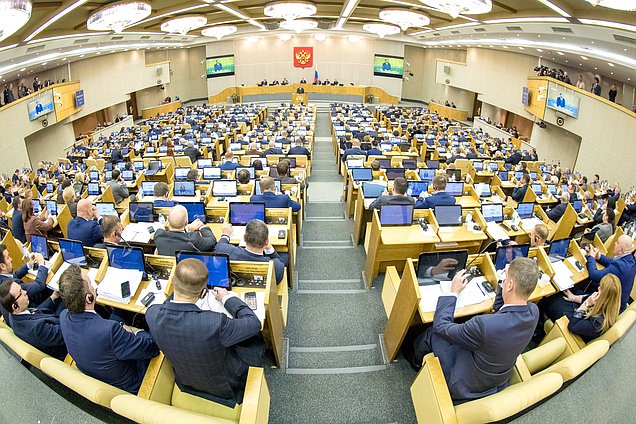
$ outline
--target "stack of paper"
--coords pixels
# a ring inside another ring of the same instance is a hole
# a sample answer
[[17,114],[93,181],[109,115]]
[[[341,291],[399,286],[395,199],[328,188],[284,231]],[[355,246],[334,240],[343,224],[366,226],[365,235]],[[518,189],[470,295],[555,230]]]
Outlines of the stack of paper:
[[[59,291],[59,280],[61,275],[71,264],[67,262],[63,262],[60,267],[47,284],[47,287],[55,291]],[[95,280],[98,270],[97,268],[90,268],[87,272],[89,278],[94,288],[98,287]]]
[[[97,292],[99,296],[105,299],[126,304],[130,302],[130,297],[134,295],[137,291],[141,282],[143,274],[141,270],[123,269],[115,268],[109,266],[104,277],[97,288]],[[122,283],[126,282],[128,280],[130,287],[130,295],[126,297],[122,297]]]
[[537,218],[528,218],[526,219],[522,219],[521,222],[521,227],[526,230],[529,230],[533,228],[537,225],[543,223],[542,221]]
[[[485,278],[483,277],[476,277],[471,280],[458,296],[456,307],[462,307],[481,303],[495,297],[495,293],[486,293],[481,285]],[[438,298],[441,296],[450,294],[451,281],[443,281],[438,285],[419,286],[421,295],[420,306],[421,310],[425,312],[432,312],[436,309]]]
[[[196,305],[201,309],[225,314],[227,316],[233,320],[233,317],[225,308],[222,302],[217,300],[209,290],[207,295],[202,299],[196,302]],[[264,303],[265,291],[256,291],[256,296],[257,308],[253,311],[260,321],[265,321],[265,307]],[[244,300],[244,293],[238,293],[238,297],[242,300]]]
[[128,242],[148,243],[151,238],[151,234],[148,230],[148,227],[153,227],[155,231],[164,227],[164,225],[160,223],[129,223],[124,229],[122,233],[122,238]]
[[552,278],[553,282],[558,286],[561,291],[571,288],[575,284],[571,278],[573,274],[563,261],[559,261],[551,264],[555,272]]
[[507,240],[510,238],[509,237],[505,231],[495,222],[488,222],[487,225],[486,231],[493,240]]

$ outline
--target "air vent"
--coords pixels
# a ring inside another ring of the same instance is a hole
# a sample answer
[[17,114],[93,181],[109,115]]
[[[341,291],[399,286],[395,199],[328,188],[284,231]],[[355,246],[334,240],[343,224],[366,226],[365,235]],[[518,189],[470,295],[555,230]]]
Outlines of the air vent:
[[573,33],[573,32],[570,28],[564,27],[552,27],[553,32],[558,33]]
[[173,38],[169,36],[168,36],[164,36],[163,39],[165,40],[169,40]]
[[474,28],[474,31],[477,32],[486,32],[486,29],[484,28]]
[[451,34],[460,34],[460,31],[454,30],[455,31],[451,31]]
[[268,30],[275,30],[279,28],[279,23],[276,21],[261,21],[261,22],[265,27]]
[[140,39],[145,40],[150,39],[150,36],[146,35],[145,36],[141,36]]
[[442,34],[440,33],[433,33],[434,36],[439,36]]
[[613,35],[615,40],[620,42],[624,42],[636,45],[636,39],[615,34]]
[[334,27],[334,21],[326,19],[322,19],[318,21],[318,28],[324,30],[328,30]]
[[111,41],[116,41],[121,40],[125,37],[121,36],[112,36],[111,39]]
[[80,39],[74,40],[73,44],[75,45],[84,44],[89,42],[89,39],[87,38],[83,38],[85,39]]
[[519,26],[508,26],[505,28],[509,31],[523,31],[521,27]]
[[32,47],[29,47],[26,52],[26,53],[30,53],[40,51],[44,49],[45,49],[46,46],[43,44],[41,45],[36,46]]

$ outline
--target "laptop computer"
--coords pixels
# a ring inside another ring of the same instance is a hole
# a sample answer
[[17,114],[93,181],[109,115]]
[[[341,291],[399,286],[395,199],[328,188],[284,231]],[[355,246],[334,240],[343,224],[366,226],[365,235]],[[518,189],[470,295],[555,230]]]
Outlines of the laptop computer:
[[150,223],[154,222],[153,207],[153,202],[130,202],[129,207],[130,221],[134,223],[142,222],[146,223]]
[[548,257],[551,262],[557,262],[566,259],[570,243],[571,238],[563,238],[565,239],[556,240],[551,242],[548,253]]
[[394,180],[399,177],[404,178],[405,176],[405,169],[403,168],[390,168],[386,169],[386,175],[388,180]]
[[49,260],[49,252],[47,244],[47,240],[46,237],[37,235],[31,235],[31,251],[35,253],[39,253],[43,255],[44,260]]
[[492,222],[499,223],[503,222],[504,218],[503,213],[503,204],[481,204],[481,212],[486,222]]
[[114,203],[110,202],[96,202],[96,207],[100,216],[100,217],[112,215],[113,216],[118,216]]
[[231,273],[229,256],[225,254],[198,252],[184,251],[176,251],[176,257],[177,263],[189,258],[197,259],[204,263],[208,272],[208,279],[206,285],[208,289],[219,287],[231,290]]
[[173,191],[175,196],[195,196],[195,181],[191,181],[185,180],[187,181],[174,181],[174,187]]
[[75,264],[81,267],[85,267],[88,265],[86,257],[83,250],[83,246],[81,242],[73,240],[65,239],[58,239],[60,250],[62,255],[63,261],[71,264]]
[[456,197],[460,197],[463,196],[464,190],[464,183],[462,182],[448,182],[445,191],[449,194]]
[[372,170],[369,168],[353,168],[352,170],[351,168],[352,177],[354,181],[372,181],[373,179]]
[[386,189],[386,183],[384,184],[372,182],[362,182],[362,188],[363,194],[365,198],[376,198],[381,196]]
[[454,226],[462,226],[462,209],[461,205],[436,205],[434,208],[434,214],[439,226],[441,227]]
[[230,224],[234,226],[246,226],[252,219],[257,219],[265,222],[265,203],[261,202],[256,202],[252,203],[248,202],[233,202],[229,204],[229,216]]
[[200,202],[179,202],[179,204],[185,207],[187,211],[188,217],[188,223],[192,223],[194,220],[198,219],[203,222],[206,223],[205,207],[204,203]]
[[534,212],[534,203],[528,202],[524,203],[519,203],[516,209],[517,213],[518,214],[520,219],[529,219],[533,217]]
[[422,192],[426,193],[428,190],[428,182],[422,181],[408,181],[407,190],[406,194],[412,197],[419,197]]
[[529,250],[530,246],[529,244],[521,244],[517,245],[513,245],[501,246],[497,248],[495,255],[495,268],[497,271],[502,270],[513,260],[518,257],[528,257]]
[[123,170],[122,173],[122,178],[125,179],[123,180],[128,182],[133,181],[134,175],[132,170]]
[[380,220],[380,224],[384,226],[409,226],[412,224],[414,205],[382,205],[379,212]]
[[428,182],[432,182],[432,181],[435,176],[436,170],[431,168],[427,168],[425,169],[421,169],[419,170],[419,174],[420,180]]
[[150,161],[148,165],[148,169],[144,172],[146,176],[155,175],[161,168],[161,161]]
[[199,169],[204,168],[212,167],[212,159],[208,158],[203,158],[205,159],[198,159],[197,164],[197,165]]
[[465,268],[467,262],[468,254],[468,250],[457,250],[459,251],[437,252],[426,252],[419,255],[417,270],[416,270],[419,286],[439,284],[442,281],[452,281],[457,272]]
[[459,169],[446,169],[446,173],[448,176],[449,181],[461,181],[461,170]]
[[100,188],[99,183],[95,182],[90,182],[87,184],[88,194],[88,195],[92,196],[96,196],[100,195]]
[[147,277],[145,266],[144,255],[142,247],[107,247],[109,263],[110,266],[116,268],[123,269],[140,270],[143,274],[142,279],[146,281]]
[[191,168],[183,167],[179,167],[175,169],[175,180],[186,180],[187,178],[188,172],[189,172]]
[[203,168],[203,180],[221,179],[222,177],[222,173],[220,168],[216,167],[205,167],[207,168]]
[[213,197],[233,197],[237,196],[237,180],[222,180],[218,179],[213,181],[212,192]]
[[144,196],[153,196],[154,194],[154,187],[157,183],[157,181],[143,181],[141,187],[143,195]]

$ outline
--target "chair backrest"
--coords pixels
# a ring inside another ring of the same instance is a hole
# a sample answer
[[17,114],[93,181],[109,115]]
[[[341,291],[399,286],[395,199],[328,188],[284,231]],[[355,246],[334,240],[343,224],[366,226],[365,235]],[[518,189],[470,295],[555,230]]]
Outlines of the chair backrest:
[[562,336],[547,343],[529,351],[521,355],[530,374],[534,374],[545,369],[554,363],[563,353],[566,348],[566,341]]
[[32,346],[15,335],[11,329],[7,327],[0,328],[0,340],[25,361],[39,369],[41,369],[41,361],[45,358],[50,358],[50,356]]
[[556,228],[553,235],[552,234],[551,240],[557,240],[569,237],[572,230],[576,222],[577,215],[574,209],[571,204],[568,204],[564,213],[557,223]]
[[636,320],[636,311],[630,310],[625,310],[619,317],[619,318],[609,330],[595,340],[605,340],[609,342],[610,346],[623,337],[627,332],[633,325]]
[[57,218],[58,223],[63,234],[65,238],[68,238],[68,226],[69,222],[73,219],[70,209],[68,205],[64,205],[59,212]]
[[106,185],[106,187],[103,192],[101,200],[103,202],[112,203],[116,203],[112,189],[110,185]]
[[413,405],[417,416],[418,422],[430,424],[449,424],[458,422],[455,414],[455,410],[446,383],[439,359],[430,354],[424,358],[423,365],[416,377],[410,388]]
[[186,167],[191,168],[194,166],[193,165],[189,156],[182,155],[184,156],[175,156],[175,160],[177,168],[178,167]]
[[581,374],[606,354],[609,349],[610,345],[606,340],[600,340],[590,343],[584,348],[568,357],[557,362],[537,374],[538,375],[549,373],[559,373],[565,382],[575,378]]

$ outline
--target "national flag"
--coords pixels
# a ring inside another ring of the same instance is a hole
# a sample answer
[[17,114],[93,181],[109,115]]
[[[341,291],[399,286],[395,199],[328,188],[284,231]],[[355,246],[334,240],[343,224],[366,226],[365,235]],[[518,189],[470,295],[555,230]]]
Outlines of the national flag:
[[318,82],[319,76],[318,70],[316,66],[314,76],[314,84],[316,84]]

